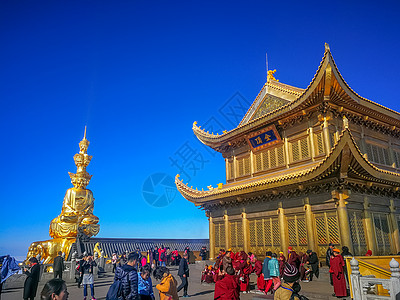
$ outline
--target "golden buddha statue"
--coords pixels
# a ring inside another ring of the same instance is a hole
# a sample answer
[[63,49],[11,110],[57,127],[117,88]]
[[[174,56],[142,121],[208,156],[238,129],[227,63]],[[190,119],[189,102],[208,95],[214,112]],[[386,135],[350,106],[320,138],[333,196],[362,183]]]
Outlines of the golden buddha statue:
[[51,240],[32,243],[28,251],[27,259],[33,256],[39,255],[44,259],[44,263],[50,263],[57,254],[58,250],[64,252],[67,258],[69,253],[71,246],[76,240],[78,236],[83,236],[87,238],[97,235],[100,229],[98,217],[93,215],[94,199],[92,191],[86,188],[92,176],[87,173],[86,168],[93,157],[86,153],[90,142],[86,139],[86,126],[84,137],[79,144],[80,152],[74,155],[74,160],[77,167],[77,173],[68,172],[74,187],[67,190],[63,202],[62,210],[60,215],[51,221],[50,225],[49,234],[53,239]]

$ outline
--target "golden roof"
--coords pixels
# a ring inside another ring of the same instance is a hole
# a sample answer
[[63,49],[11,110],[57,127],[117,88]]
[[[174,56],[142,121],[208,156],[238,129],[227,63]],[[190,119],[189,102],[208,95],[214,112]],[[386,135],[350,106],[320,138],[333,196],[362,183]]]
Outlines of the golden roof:
[[[303,111],[308,108],[324,101],[324,95],[330,95],[329,102],[341,107],[345,107],[350,110],[357,111],[365,116],[371,116],[377,120],[395,127],[396,128],[400,127],[400,113],[397,112],[372,101],[362,97],[352,90],[342,77],[335,63],[328,45],[326,46],[324,55],[316,73],[309,85],[305,90],[297,88],[272,80],[266,83],[238,126],[230,131],[225,131],[221,134],[215,134],[206,132],[198,126],[196,121],[193,124],[193,131],[200,141],[214,149],[216,149],[223,144],[226,144],[239,136],[246,134],[291,115]],[[255,119],[251,119],[261,102],[267,94],[273,94],[273,91],[279,91],[282,98],[288,100],[288,103],[273,110]]]
[[355,180],[363,183],[370,182],[391,187],[400,187],[400,174],[381,169],[377,167],[370,162],[363,156],[355,142],[349,129],[345,128],[340,135],[339,139],[325,159],[315,164],[300,170],[286,169],[280,173],[267,174],[250,180],[246,180],[235,183],[228,184],[205,191],[200,191],[187,186],[179,179],[179,175],[176,176],[175,181],[177,188],[184,197],[195,204],[200,205],[217,200],[226,200],[249,196],[262,192],[267,192],[272,193],[278,189],[295,185],[300,185],[305,186],[332,176],[342,178],[346,178],[350,177]]

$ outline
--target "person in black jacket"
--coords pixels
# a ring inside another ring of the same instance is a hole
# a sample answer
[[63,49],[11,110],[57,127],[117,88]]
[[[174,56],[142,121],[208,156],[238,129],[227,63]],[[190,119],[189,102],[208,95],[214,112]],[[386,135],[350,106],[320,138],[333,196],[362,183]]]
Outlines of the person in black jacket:
[[113,281],[120,280],[122,284],[122,298],[126,300],[139,300],[138,287],[138,275],[137,271],[135,267],[137,263],[138,257],[137,253],[130,253],[128,256],[127,263],[121,267],[117,267]]
[[186,251],[183,255],[183,257],[181,260],[179,265],[178,276],[180,276],[181,280],[182,281],[180,285],[177,289],[177,293],[178,292],[183,289],[184,291],[183,297],[188,297],[187,291],[188,289],[189,265],[188,267],[188,254]]
[[[333,256],[334,243],[333,245],[333,243],[329,243],[329,246],[326,252],[326,264],[329,268],[330,266],[330,260]],[[332,274],[333,273],[329,273],[330,277],[330,283],[333,287]]]
[[58,278],[62,279],[62,275],[64,268],[64,260],[62,256],[62,252],[60,250],[58,253],[58,256],[54,258],[53,267],[54,278]]
[[26,281],[25,279],[23,294],[23,299],[28,300],[26,299],[32,300],[35,298],[40,278],[40,266],[37,259],[35,257],[31,257],[29,260],[29,264],[30,270],[26,268],[24,268],[24,272],[27,276]]
[[311,265],[310,277],[309,281],[312,281],[314,274],[318,279],[319,275],[319,262],[317,254],[311,250],[307,250],[307,255],[309,256],[308,260],[310,265]]

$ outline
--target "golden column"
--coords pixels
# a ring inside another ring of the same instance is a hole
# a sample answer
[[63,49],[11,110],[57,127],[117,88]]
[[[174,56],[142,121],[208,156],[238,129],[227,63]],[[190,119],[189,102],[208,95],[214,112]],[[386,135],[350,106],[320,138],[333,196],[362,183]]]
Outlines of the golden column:
[[309,197],[305,197],[305,203],[304,207],[305,213],[306,226],[308,243],[308,248],[312,250],[313,251],[317,252],[317,242],[315,238],[316,236],[314,228],[315,228],[314,223],[314,217],[311,208]]
[[243,232],[244,250],[247,254],[248,253],[250,249],[250,237],[249,226],[249,222],[247,218],[247,215],[244,211],[242,214],[242,222]]
[[331,150],[332,145],[331,145],[329,129],[329,125],[328,120],[329,122],[330,118],[329,116],[324,116],[322,122],[323,120],[323,133],[325,144],[325,149],[326,149],[325,153],[328,154]]
[[347,203],[346,199],[350,198],[349,197],[349,191],[336,191],[332,193],[334,194],[333,195],[337,200],[337,211],[340,234],[340,238],[341,244],[342,246],[346,246],[348,247],[350,252],[353,252],[353,246],[351,238],[350,226],[349,221],[347,207]]
[[225,234],[225,239],[226,249],[229,249],[231,246],[231,234],[229,226],[229,218],[226,212],[224,215]]
[[209,258],[212,259],[215,257],[215,229],[212,216],[208,212],[209,216],[209,253]]
[[374,227],[374,225],[371,214],[369,200],[367,196],[365,196],[364,199],[364,224],[366,231],[365,233],[366,235],[367,248],[371,250],[373,253],[377,253],[375,232]]
[[400,252],[400,248],[399,231],[398,223],[395,214],[396,210],[395,206],[394,201],[392,198],[390,201],[390,212],[389,217],[390,215],[390,220],[392,231],[392,242],[393,240],[392,251],[393,253],[397,253]]
[[280,230],[280,234],[282,251],[283,251],[285,254],[288,249],[289,242],[288,233],[287,222],[286,217],[284,213],[284,210],[282,206],[282,202],[279,202],[278,207],[279,205],[278,212],[278,217]]

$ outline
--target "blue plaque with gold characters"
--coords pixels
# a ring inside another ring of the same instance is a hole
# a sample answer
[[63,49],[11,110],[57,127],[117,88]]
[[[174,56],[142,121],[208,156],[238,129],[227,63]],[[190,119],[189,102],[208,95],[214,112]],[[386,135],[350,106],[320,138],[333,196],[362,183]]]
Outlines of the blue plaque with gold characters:
[[253,151],[257,151],[264,148],[269,147],[276,144],[281,142],[281,139],[274,125],[272,125],[260,130],[252,133],[247,136],[249,145],[250,145]]

